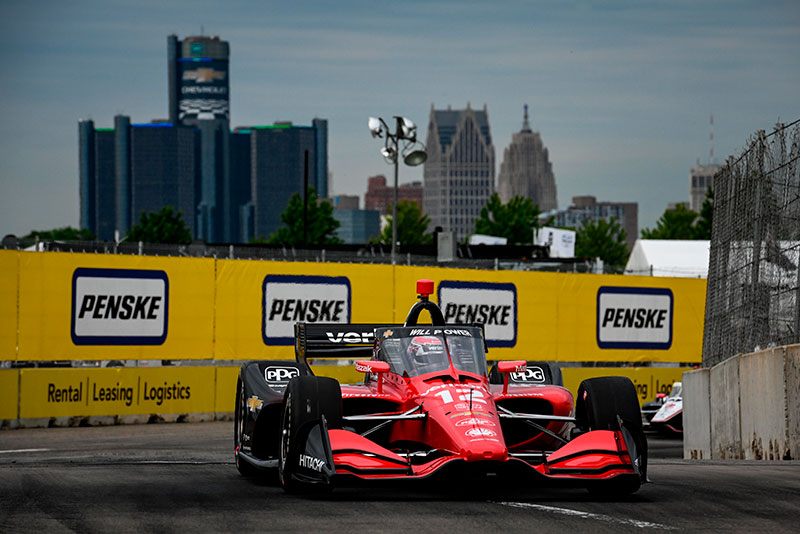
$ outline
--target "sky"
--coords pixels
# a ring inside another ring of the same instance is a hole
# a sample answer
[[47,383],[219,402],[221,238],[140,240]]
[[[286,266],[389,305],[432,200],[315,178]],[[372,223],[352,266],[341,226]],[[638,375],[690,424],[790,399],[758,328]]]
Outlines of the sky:
[[[393,173],[380,154],[381,141],[369,136],[367,117],[403,115],[418,124],[423,142],[431,109],[487,108],[496,156],[497,174],[512,134],[521,130],[524,103],[529,105],[531,125],[548,149],[556,180],[559,207],[567,207],[575,195],[595,195],[599,201],[639,202],[639,227],[653,227],[669,202],[688,201],[688,172],[698,163],[709,163],[711,148],[718,163],[743,150],[753,132],[800,118],[800,2],[725,0],[541,1],[361,0],[277,2],[272,0],[98,1],[0,0],[0,235],[79,225],[78,120],[92,118],[97,127],[112,127],[114,114],[128,114],[135,123],[168,117],[166,36],[216,35],[230,43],[231,127],[288,121],[308,126],[315,117],[329,120],[329,163],[333,194],[364,194],[368,176]],[[422,168],[400,167],[400,183],[422,180]]]

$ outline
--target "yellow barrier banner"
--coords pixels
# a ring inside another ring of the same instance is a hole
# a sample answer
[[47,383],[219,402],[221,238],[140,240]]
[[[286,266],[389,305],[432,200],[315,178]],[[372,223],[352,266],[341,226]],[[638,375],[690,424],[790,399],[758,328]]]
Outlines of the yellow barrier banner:
[[18,415],[19,374],[19,370],[0,370],[0,420],[9,419],[16,419]]
[[213,358],[214,259],[135,256],[103,254],[20,252],[19,345],[18,359],[22,361],[45,360],[204,359]]
[[570,367],[561,369],[565,387],[570,390],[575,398],[581,382],[585,379],[604,376],[621,376],[630,378],[634,385],[641,405],[655,399],[657,393],[669,394],[673,384],[682,380],[682,374],[692,369],[687,367],[614,367],[596,368],[586,367],[580,368]]
[[241,367],[239,366],[231,367],[216,367],[216,373],[215,396],[215,412],[234,412],[235,406],[236,385]]
[[18,323],[17,294],[19,270],[18,261],[19,252],[8,250],[0,250],[0,361],[12,361],[17,359],[17,327]]
[[294,359],[294,326],[296,322],[361,323],[391,322],[392,282],[392,266],[325,263],[309,263],[227,260],[217,260],[216,337],[215,359]]
[[204,413],[215,411],[215,367],[97,368],[73,369],[24,369],[20,371],[20,418],[74,416]]
[[398,267],[396,275],[396,298],[397,320],[403,321],[405,312],[415,300],[415,280],[422,278],[434,279],[436,289],[432,299],[438,302],[447,323],[484,323],[490,359],[517,359],[555,361],[632,362],[642,361],[699,363],[702,359],[702,338],[705,306],[706,280],[698,279],[531,272],[523,271],[485,271],[424,267]]

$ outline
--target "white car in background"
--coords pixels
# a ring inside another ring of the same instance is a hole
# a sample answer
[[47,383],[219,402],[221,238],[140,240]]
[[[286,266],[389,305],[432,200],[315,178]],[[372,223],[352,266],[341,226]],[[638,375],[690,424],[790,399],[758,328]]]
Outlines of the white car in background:
[[654,430],[659,430],[667,432],[682,434],[683,430],[682,414],[683,410],[682,401],[682,382],[675,382],[666,400],[650,421],[650,428]]

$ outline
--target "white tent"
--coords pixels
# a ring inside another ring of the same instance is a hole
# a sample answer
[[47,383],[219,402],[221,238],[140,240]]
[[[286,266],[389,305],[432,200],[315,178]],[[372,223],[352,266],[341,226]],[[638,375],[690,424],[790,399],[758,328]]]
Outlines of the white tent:
[[625,274],[648,276],[707,278],[709,259],[709,250],[710,242],[706,240],[651,240],[637,239],[625,269]]

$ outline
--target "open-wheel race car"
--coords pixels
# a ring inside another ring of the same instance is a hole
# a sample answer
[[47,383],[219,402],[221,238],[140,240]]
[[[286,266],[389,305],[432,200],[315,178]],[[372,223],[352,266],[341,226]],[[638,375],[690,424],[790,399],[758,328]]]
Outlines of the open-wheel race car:
[[[419,296],[403,325],[353,324],[295,324],[296,361],[256,361],[242,364],[237,387],[235,418],[235,461],[240,473],[248,476],[275,469],[284,489],[291,492],[314,492],[356,482],[467,476],[518,479],[527,477],[531,482],[566,481],[598,492],[619,494],[634,493],[647,478],[647,448],[636,391],[629,378],[601,377],[582,381],[575,403],[571,393],[563,387],[559,367],[545,362],[501,361],[487,370],[486,347],[482,326],[445,324],[440,308],[427,297],[433,292],[433,281],[423,280],[416,285]],[[365,375],[363,383],[342,386],[335,379],[313,375],[307,360],[321,358],[345,358],[355,360],[355,369]],[[417,324],[422,311],[428,311],[432,324]]]

